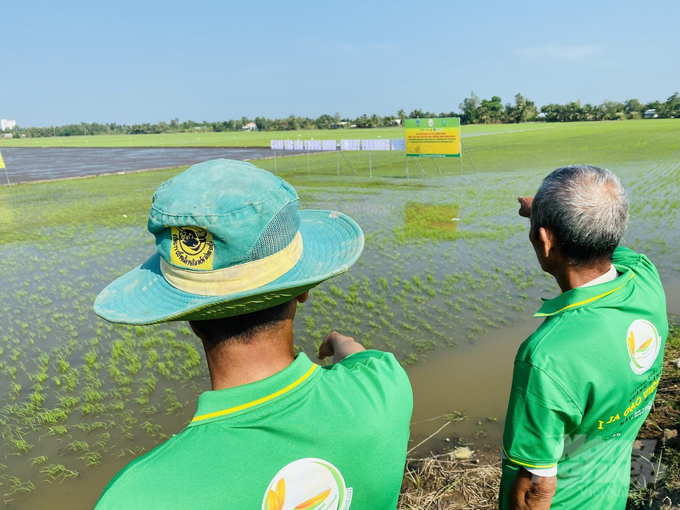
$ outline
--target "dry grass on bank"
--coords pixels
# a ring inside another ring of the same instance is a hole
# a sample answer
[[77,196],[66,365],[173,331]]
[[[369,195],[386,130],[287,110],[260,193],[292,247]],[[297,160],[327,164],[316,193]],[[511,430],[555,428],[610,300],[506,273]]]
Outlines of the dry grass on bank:
[[452,452],[440,455],[422,459],[408,459],[399,504],[401,510],[441,510],[445,509],[478,510],[497,509],[498,492],[501,470],[500,458],[495,454],[488,455],[478,459],[458,460]]

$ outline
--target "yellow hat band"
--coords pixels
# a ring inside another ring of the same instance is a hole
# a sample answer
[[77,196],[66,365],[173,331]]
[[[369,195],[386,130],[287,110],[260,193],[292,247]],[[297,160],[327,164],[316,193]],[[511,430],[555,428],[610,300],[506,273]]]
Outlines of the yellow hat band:
[[299,231],[289,245],[279,252],[262,259],[222,269],[207,271],[200,271],[179,268],[170,264],[161,257],[160,264],[161,272],[165,278],[173,287],[188,293],[206,296],[221,296],[253,290],[268,284],[282,276],[293,268],[299,260],[303,251],[302,238]]

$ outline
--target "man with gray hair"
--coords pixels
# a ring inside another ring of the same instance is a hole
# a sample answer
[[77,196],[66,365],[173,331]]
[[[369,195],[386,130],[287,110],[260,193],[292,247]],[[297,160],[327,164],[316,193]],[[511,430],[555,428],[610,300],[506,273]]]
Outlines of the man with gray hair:
[[500,509],[624,509],[629,491],[631,450],[638,432],[652,406],[662,369],[664,345],[668,334],[665,295],[656,269],[646,256],[618,246],[626,227],[628,215],[628,199],[619,179],[610,171],[596,167],[579,165],[559,168],[546,177],[534,198],[521,196],[519,215],[530,218],[530,240],[542,269],[554,277],[563,293],[545,301],[535,316],[544,319],[543,323],[520,347],[515,360],[512,385],[503,438],[503,474],[500,492]]

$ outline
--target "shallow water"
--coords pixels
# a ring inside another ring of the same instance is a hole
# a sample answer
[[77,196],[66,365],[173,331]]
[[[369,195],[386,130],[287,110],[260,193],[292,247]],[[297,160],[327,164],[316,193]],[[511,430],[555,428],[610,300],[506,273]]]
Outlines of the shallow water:
[[[2,153],[10,183],[14,183],[47,180],[153,169],[186,166],[213,159],[223,158],[239,160],[256,159],[270,157],[272,152],[269,148],[3,148]],[[3,169],[0,173],[0,183],[6,184],[6,177]]]
[[[554,281],[541,271],[527,239],[527,220],[517,217],[515,196],[533,192],[543,176],[536,173],[508,173],[465,180],[455,178],[427,180],[425,188],[397,189],[298,186],[304,208],[340,209],[356,219],[367,235],[365,255],[349,272],[315,288],[296,319],[296,344],[313,359],[320,340],[333,329],[356,337],[370,347],[391,351],[403,362],[413,384],[415,399],[411,446],[417,456],[463,440],[476,446],[499,447],[516,347],[540,324],[532,315],[540,305],[540,297],[553,297],[558,291]],[[90,308],[95,295],[111,280],[145,260],[154,251],[153,238],[140,226],[105,229],[85,226],[79,233],[50,236],[47,243],[0,244],[0,275],[5,290],[0,296],[0,412],[5,470],[0,465],[8,508],[90,508],[112,475],[130,460],[182,429],[194,414],[197,395],[208,388],[207,370],[200,345],[183,323],[142,328],[114,327],[96,318]],[[680,164],[654,165],[644,168],[622,168],[619,173],[630,188],[634,206],[625,243],[648,254],[659,269],[667,291],[669,313],[680,316],[680,241],[678,234],[677,180],[667,178],[680,172]],[[407,204],[452,205],[458,212],[457,229],[410,228],[405,223]],[[74,478],[50,480],[47,470],[61,464]],[[12,492],[11,476],[34,487],[30,493]],[[449,421],[453,421],[432,438],[425,439]],[[86,465],[90,453],[99,463]]]

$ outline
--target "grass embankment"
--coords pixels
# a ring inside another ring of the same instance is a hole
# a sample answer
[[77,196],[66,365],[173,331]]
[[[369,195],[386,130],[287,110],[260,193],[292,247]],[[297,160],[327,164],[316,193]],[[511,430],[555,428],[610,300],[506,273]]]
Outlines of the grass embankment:
[[[497,497],[501,473],[499,454],[494,451],[477,452],[472,458],[460,459],[459,448],[448,453],[417,459],[408,459],[399,506],[400,510],[436,510],[453,509],[486,510],[496,509],[498,504]],[[659,439],[659,446],[649,462],[656,467],[661,463],[666,466],[666,474],[645,487],[641,487],[633,480],[626,510],[649,508],[660,510],[670,510],[679,508],[680,502],[680,439],[676,435],[680,428],[680,370],[674,362],[680,357],[680,328],[676,326],[671,328],[666,347],[663,371],[653,409],[641,429],[639,439]]]

